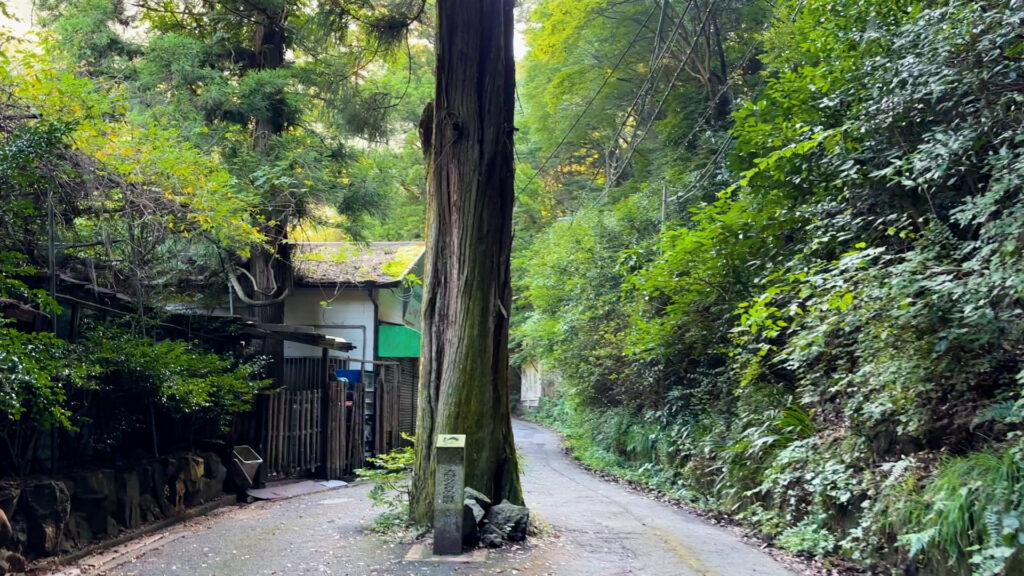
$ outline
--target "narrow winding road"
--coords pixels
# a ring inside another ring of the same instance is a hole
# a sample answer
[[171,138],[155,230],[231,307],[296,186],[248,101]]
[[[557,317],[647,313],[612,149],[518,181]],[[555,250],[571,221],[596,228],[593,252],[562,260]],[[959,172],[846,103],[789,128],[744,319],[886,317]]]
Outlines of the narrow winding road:
[[225,509],[154,536],[134,550],[114,558],[84,560],[76,573],[112,576],[161,576],[178,574],[199,576],[328,575],[448,575],[505,574],[572,576],[639,575],[668,576],[793,576],[773,559],[722,528],[713,526],[690,514],[601,479],[579,468],[562,453],[558,436],[533,424],[517,422],[514,431],[524,463],[524,487],[530,508],[554,533],[532,541],[530,545],[491,553],[486,563],[463,564],[403,561],[409,544],[386,543],[365,531],[376,512],[367,501],[368,485],[359,485],[288,500]]
[[621,486],[607,482],[582,469],[563,454],[558,436],[542,427],[517,421],[515,431],[518,450],[524,455],[525,471],[523,481],[527,503],[543,521],[551,524],[564,544],[541,556],[554,567],[552,574],[588,576],[633,574],[675,576],[782,576],[791,574],[767,555],[743,542],[727,530],[709,524],[692,514],[645,497]]

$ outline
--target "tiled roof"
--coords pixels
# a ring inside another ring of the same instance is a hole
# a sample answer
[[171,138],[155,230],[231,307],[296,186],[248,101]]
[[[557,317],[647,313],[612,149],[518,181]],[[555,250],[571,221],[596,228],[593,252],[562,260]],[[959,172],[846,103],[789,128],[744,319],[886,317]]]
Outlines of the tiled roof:
[[373,285],[394,284],[404,279],[424,254],[425,246],[424,242],[373,242],[365,244],[334,242],[317,243],[298,243],[293,246],[292,258],[296,283],[302,285],[343,284],[360,285],[369,284]]

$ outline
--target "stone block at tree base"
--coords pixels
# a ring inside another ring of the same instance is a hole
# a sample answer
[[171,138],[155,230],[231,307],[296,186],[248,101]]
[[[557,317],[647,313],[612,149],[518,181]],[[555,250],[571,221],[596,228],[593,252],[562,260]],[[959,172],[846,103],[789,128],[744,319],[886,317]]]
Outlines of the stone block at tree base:
[[487,512],[480,531],[480,540],[484,545],[494,548],[502,546],[506,540],[514,542],[525,540],[529,522],[529,511],[526,507],[516,505],[504,500],[499,504],[490,508]]
[[470,499],[476,502],[476,503],[481,509],[486,510],[492,506],[492,501],[487,496],[471,487],[467,486],[464,490],[466,499]]
[[488,497],[480,492],[468,486],[464,490],[463,540],[464,546],[472,548],[478,546],[480,542],[480,534],[479,527],[485,516],[487,509],[491,507],[492,503]]
[[434,509],[434,554],[441,555],[460,554],[463,549],[465,461],[465,435],[440,434],[436,446],[436,471]]
[[471,548],[475,548],[479,543],[479,532],[478,525],[484,516],[484,512],[475,501],[467,498],[464,502],[462,529],[462,542],[464,547]]

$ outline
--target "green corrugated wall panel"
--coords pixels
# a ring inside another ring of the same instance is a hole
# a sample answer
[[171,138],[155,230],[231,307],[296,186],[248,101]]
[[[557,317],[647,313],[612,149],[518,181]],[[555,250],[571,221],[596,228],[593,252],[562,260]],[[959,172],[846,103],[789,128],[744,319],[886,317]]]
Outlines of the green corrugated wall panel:
[[378,332],[378,356],[384,358],[418,358],[420,354],[420,343],[421,337],[420,332],[406,326],[390,325],[380,325]]

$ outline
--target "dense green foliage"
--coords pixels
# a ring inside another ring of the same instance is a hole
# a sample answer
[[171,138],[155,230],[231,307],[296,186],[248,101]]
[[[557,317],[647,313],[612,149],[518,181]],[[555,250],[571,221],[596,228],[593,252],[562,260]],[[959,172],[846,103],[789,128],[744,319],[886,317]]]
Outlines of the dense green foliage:
[[[558,397],[546,399],[537,417],[563,428],[578,457],[698,505],[733,514],[796,553],[846,559],[875,573],[1012,574],[1024,571],[1024,262],[1022,258],[1024,157],[1024,15],[1017,0],[747,0],[632,2],[601,0],[532,0],[523,6],[529,52],[520,63],[514,331],[518,361],[535,360],[561,377]],[[142,1],[132,17],[118,1],[40,2],[46,28],[38,45],[17,47],[0,31],[0,189],[0,407],[11,462],[23,462],[33,448],[21,438],[27,426],[75,429],[86,395],[131,398],[154,412],[125,415],[105,436],[111,445],[160,418],[221,427],[260,385],[260,360],[217,356],[188,343],[153,339],[161,309],[197,295],[182,293],[185,280],[223,287],[225,272],[261,251],[270,260],[291,240],[411,239],[423,234],[424,172],[415,126],[432,90],[432,49],[423,2],[352,3],[258,0],[242,3]],[[98,323],[74,344],[28,324],[60,313],[45,287],[51,210],[61,265],[139,304],[126,329]],[[409,462],[408,451],[377,462],[378,497],[395,510],[404,505],[387,497]]]
[[[147,348],[155,342],[138,334],[73,344],[56,337],[52,331],[29,330],[37,319],[58,318],[63,310],[44,287],[48,271],[49,214],[52,205],[54,235],[61,244],[62,267],[88,262],[97,283],[127,292],[138,299],[140,315],[169,297],[174,277],[208,257],[213,246],[244,252],[260,239],[246,201],[231,194],[232,178],[217,163],[154,119],[132,116],[120,91],[63,71],[56,50],[46,43],[44,51],[5,52],[0,63],[0,92],[5,96],[0,112],[0,208],[0,302],[11,315],[0,320],[0,371],[2,375],[2,435],[8,449],[3,461],[17,474],[30,470],[35,434],[53,427],[74,431],[81,423],[74,412],[84,393],[101,398],[106,371],[142,358],[136,353],[98,363],[98,346],[119,344],[123,354],[131,352],[130,344]],[[238,371],[217,356],[196,352],[185,355],[163,354],[164,370],[183,370],[191,378],[179,392],[149,398],[155,405],[188,411],[211,410],[205,417],[223,421],[251,398],[258,363]],[[154,351],[186,350],[185,345],[168,342],[157,345]],[[176,383],[153,374],[166,387]]]
[[[178,310],[215,306],[224,296],[225,277],[262,255],[265,262],[286,260],[289,233],[301,239],[407,238],[422,233],[422,159],[408,135],[432,83],[430,48],[415,41],[413,23],[424,15],[424,2],[399,0],[374,7],[341,2],[315,8],[304,2],[258,1],[236,7],[214,2],[140,2],[131,9],[118,0],[39,1],[39,27],[22,41],[0,30],[0,268],[0,442],[1,466],[18,475],[41,470],[39,438],[60,439],[64,458],[121,458],[139,450],[153,452],[193,442],[193,432],[214,439],[227,429],[234,414],[253,409],[253,393],[266,384],[264,359],[235,347],[232,354],[215,354],[210,347],[231,348],[216,338],[194,343],[175,339],[184,330],[161,322]],[[402,216],[388,219],[385,210],[392,208]]]
[[[700,119],[720,103],[665,108],[616,186],[602,190],[601,172],[579,160],[593,138],[625,116],[628,96],[644,84],[647,66],[616,72],[617,83],[569,137],[554,166],[539,178],[541,188],[569,195],[573,216],[540,223],[524,218],[517,267],[520,272],[517,333],[521,356],[536,358],[563,376],[562,395],[545,406],[541,417],[565,427],[580,458],[654,484],[686,500],[737,514],[794,552],[841,556],[874,570],[920,569],[922,574],[1011,574],[1023,569],[1021,394],[1024,390],[1021,180],[1024,172],[1021,11],[1015,2],[795,1],[780,2],[762,32],[755,2],[731,12],[746,23],[723,37],[730,63],[753,44],[757,55],[740,68],[757,76],[736,76],[730,119],[716,125]],[[578,76],[604,74],[642,19],[616,3],[539,1],[531,16],[546,23],[530,32],[523,95],[547,92],[546,101],[525,99],[525,126],[573,119],[596,86]],[[600,67],[574,67],[551,56],[580,50],[607,59]],[[541,137],[528,130],[529,145],[548,150],[561,131]],[[666,88],[668,100],[700,88],[691,81]],[[567,35],[545,24],[552,18],[570,18],[575,31]],[[668,195],[665,224],[659,229],[661,187],[683,189]],[[645,44],[637,43],[625,60],[646,63]],[[582,39],[594,39],[600,46],[578,47]],[[679,139],[692,131],[699,143]]]
[[85,355],[95,366],[101,390],[128,406],[155,404],[175,417],[187,417],[200,422],[211,419],[220,427],[229,426],[231,415],[251,409],[253,396],[259,388],[271,383],[258,377],[261,367],[259,359],[249,359],[244,363],[204,351],[198,344],[175,340],[156,340],[136,337],[127,331],[109,327],[97,327],[91,330],[83,347]]
[[[265,231],[274,236],[277,225],[310,228],[323,223],[342,231],[341,239],[386,233],[385,209],[402,206],[411,180],[401,171],[414,165],[405,156],[357,144],[352,137],[381,145],[408,132],[410,108],[418,111],[433,80],[429,72],[431,51],[405,41],[409,23],[422,11],[422,2],[391,2],[376,8],[363,4],[340,2],[314,9],[303,2],[257,1],[239,8],[204,2],[141,2],[135,17],[129,17],[121,3],[104,0],[73,2],[50,0],[43,5],[62,52],[78,70],[123,87],[133,112],[173,127],[179,135],[215,157],[234,178],[234,193],[248,200]],[[148,29],[144,42],[132,43],[114,31],[118,24]],[[420,232],[407,224],[401,232]]]

